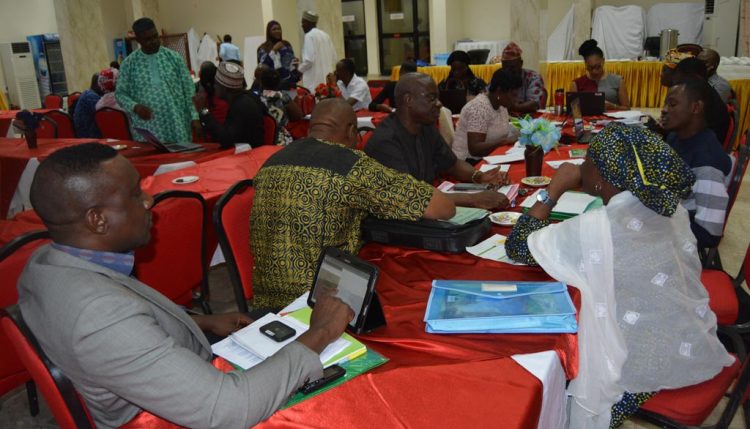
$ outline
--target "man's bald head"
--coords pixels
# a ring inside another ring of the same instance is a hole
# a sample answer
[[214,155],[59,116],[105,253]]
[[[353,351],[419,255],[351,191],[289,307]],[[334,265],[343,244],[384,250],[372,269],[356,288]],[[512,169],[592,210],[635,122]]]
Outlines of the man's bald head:
[[713,75],[716,71],[720,62],[720,58],[719,54],[715,50],[708,48],[703,48],[705,49],[698,54],[697,58],[706,64],[707,71],[709,76]]
[[404,97],[407,94],[420,92],[424,87],[434,80],[429,75],[422,73],[414,73],[409,73],[401,75],[394,89],[394,97],[395,95],[397,105],[401,105]]
[[96,191],[102,188],[101,165],[106,161],[113,159],[118,155],[116,150],[109,146],[96,143],[88,143],[64,148],[53,153],[41,163],[36,172],[31,186],[30,199],[35,210],[49,228],[55,228],[76,222],[82,218],[87,208],[95,205],[100,192]]
[[356,116],[350,104],[341,98],[329,98],[317,103],[311,115],[309,135],[314,138],[330,141],[348,146],[352,146],[356,143],[357,121]]

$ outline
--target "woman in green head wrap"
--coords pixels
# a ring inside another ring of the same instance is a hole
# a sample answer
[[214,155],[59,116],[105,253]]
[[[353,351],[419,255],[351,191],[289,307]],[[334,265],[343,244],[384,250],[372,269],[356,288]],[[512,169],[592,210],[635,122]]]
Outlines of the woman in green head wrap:
[[[679,156],[656,135],[646,130],[612,123],[594,138],[582,166],[565,163],[558,169],[546,193],[519,221],[506,242],[506,250],[513,259],[542,267],[549,275],[580,290],[582,301],[579,317],[579,373],[567,388],[571,399],[571,427],[586,429],[616,427],[651,395],[647,393],[633,394],[626,392],[650,392],[696,384],[711,378],[733,361],[716,337],[716,318],[708,305],[708,296],[700,281],[701,267],[687,212],[679,203],[692,187],[695,177]],[[578,188],[603,200],[605,206],[554,225],[547,220],[556,202],[564,192]]]

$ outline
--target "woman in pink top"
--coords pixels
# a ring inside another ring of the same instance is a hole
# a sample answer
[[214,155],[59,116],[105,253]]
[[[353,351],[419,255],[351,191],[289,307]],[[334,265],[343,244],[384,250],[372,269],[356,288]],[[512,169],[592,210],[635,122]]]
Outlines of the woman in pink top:
[[462,108],[452,147],[454,153],[460,160],[475,161],[488,154],[501,145],[514,143],[518,137],[518,131],[509,122],[509,117],[507,107],[513,104],[516,90],[521,87],[521,81],[519,77],[499,69],[493,74],[488,93],[480,93]]

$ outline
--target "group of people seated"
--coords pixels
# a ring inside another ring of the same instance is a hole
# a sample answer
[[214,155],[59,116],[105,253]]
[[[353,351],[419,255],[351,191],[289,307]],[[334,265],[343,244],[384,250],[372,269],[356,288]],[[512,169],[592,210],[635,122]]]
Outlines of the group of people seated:
[[[732,165],[719,143],[713,111],[716,91],[708,84],[706,68],[684,59],[673,68],[659,130],[667,135],[613,123],[595,137],[581,166],[563,163],[540,199],[518,221],[507,241],[507,253],[517,261],[540,266],[552,277],[580,289],[579,376],[571,383],[573,427],[615,427],[656,391],[696,384],[714,376],[733,361],[716,337],[716,317],[708,306],[708,296],[700,281],[698,247],[716,245],[722,233],[727,200],[725,182]],[[247,371],[225,373],[214,367],[206,332],[224,336],[251,321],[245,314],[190,316],[181,308],[132,276],[134,250],[150,241],[152,197],[141,190],[139,175],[129,161],[107,145],[90,143],[58,150],[40,164],[31,187],[31,201],[54,241],[33,254],[19,283],[19,309],[47,355],[73,381],[98,427],[117,427],[149,413],[186,427],[247,428],[272,415],[302,383],[322,377],[321,351],[340,336],[353,316],[352,309],[335,296],[320,297],[313,311],[310,330],[263,363]],[[351,60],[339,60],[334,73],[343,97],[319,101],[313,110],[307,137],[292,141],[285,135],[276,142],[287,146],[270,157],[254,178],[255,196],[249,222],[253,269],[254,310],[277,311],[311,288],[321,249],[332,245],[356,254],[362,246],[360,223],[366,215],[399,220],[449,219],[459,205],[499,210],[510,205],[507,197],[494,189],[510,180],[498,168],[483,172],[467,163],[517,139],[518,131],[509,124],[509,113],[532,112],[544,107],[546,94],[540,74],[523,68],[520,47],[512,42],[502,53],[503,66],[486,86],[468,68],[468,55],[452,53],[450,77],[439,83],[415,70],[403,74],[390,90],[392,112],[374,131],[364,151],[353,150],[357,140],[356,108],[385,111],[383,99],[370,100],[366,82],[355,74]],[[132,25],[141,48],[125,58],[114,97],[138,126],[158,127],[164,140],[186,141],[193,125],[225,146],[242,141],[256,145],[264,110],[285,110],[286,121],[301,116],[285,91],[301,78],[293,71],[294,55],[274,20],[267,27],[267,41],[257,50],[262,63],[259,94],[247,91],[242,65],[230,60],[202,68],[198,94],[180,56],[160,46],[154,22],[144,17]],[[591,40],[580,47],[588,73],[571,84],[571,89],[605,91],[610,108],[629,108],[622,79],[603,71],[604,57]],[[454,145],[450,148],[435,127],[441,109],[440,88],[463,88],[475,95],[462,110]],[[548,217],[564,191],[578,189],[603,199],[604,207],[552,226]],[[448,176],[457,181],[489,184],[492,189],[476,193],[443,193],[435,187],[437,179]],[[309,28],[318,16],[307,13],[302,26]]]

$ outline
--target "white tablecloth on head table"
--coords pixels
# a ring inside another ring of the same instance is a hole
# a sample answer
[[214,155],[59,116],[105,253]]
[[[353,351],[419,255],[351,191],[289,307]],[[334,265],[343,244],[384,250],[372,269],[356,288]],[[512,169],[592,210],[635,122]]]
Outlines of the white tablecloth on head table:
[[498,40],[494,41],[482,41],[460,42],[455,42],[454,50],[460,50],[468,52],[469,50],[482,49],[489,49],[490,51],[486,62],[488,62],[494,57],[501,54],[504,49],[510,41],[504,40]]

